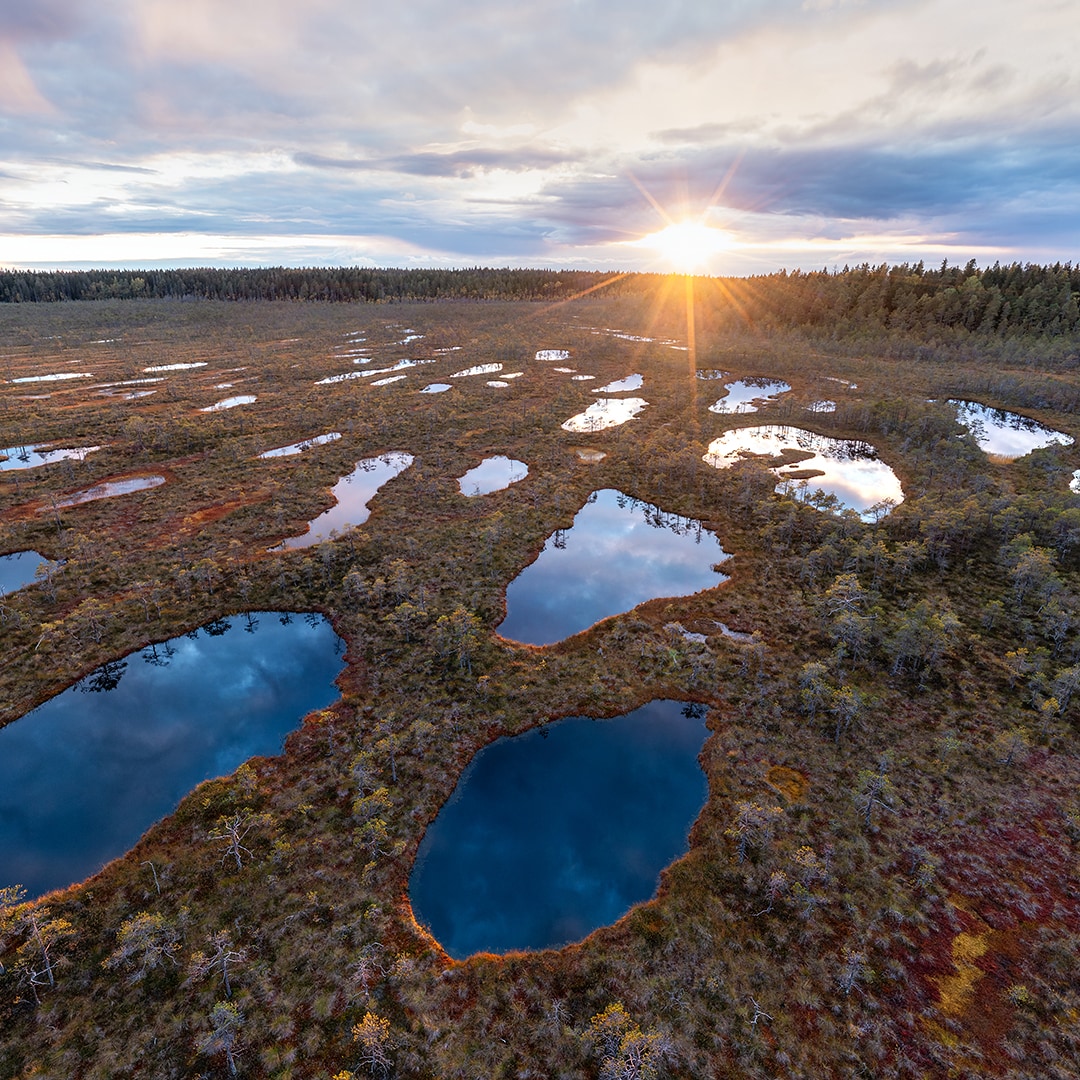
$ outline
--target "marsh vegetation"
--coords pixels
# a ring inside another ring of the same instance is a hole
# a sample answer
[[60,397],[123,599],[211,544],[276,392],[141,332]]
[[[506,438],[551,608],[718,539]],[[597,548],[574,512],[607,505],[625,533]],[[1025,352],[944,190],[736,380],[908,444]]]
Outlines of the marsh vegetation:
[[[636,1062],[639,1076],[1068,1077],[1080,1050],[1077,710],[1080,706],[1080,497],[1069,489],[1080,463],[1076,444],[1053,443],[1004,463],[985,454],[950,400],[1018,413],[1075,440],[1080,407],[1079,272],[1069,267],[860,268],[844,273],[693,282],[691,335],[686,281],[630,275],[603,289],[599,277],[526,272],[169,272],[132,275],[0,275],[4,380],[0,387],[5,446],[103,449],[0,472],[0,554],[36,552],[35,583],[0,596],[0,735],[31,730],[46,703],[129,657],[120,690],[147,648],[225,619],[243,640],[242,611],[323,613],[347,647],[338,690],[308,714],[296,703],[283,752],[224,762],[124,853],[86,880],[29,902],[18,877],[0,884],[0,1076],[335,1077],[612,1076]],[[629,910],[566,947],[455,959],[407,899],[419,845],[482,749],[569,717],[614,718],[657,698],[703,706],[694,754],[708,790],[684,851]],[[655,588],[538,646],[496,632],[515,604],[507,589],[555,536],[568,537],[595,492],[619,492],[732,553],[700,586]],[[902,484],[903,500],[874,514],[835,511],[811,474],[777,489],[776,458],[752,456],[719,470],[705,460],[711,443],[752,424],[871,447]],[[280,546],[331,507],[341,478],[395,451],[412,461],[365,498],[366,512],[295,548]],[[564,426],[628,373],[641,374],[648,402],[626,423]],[[463,497],[459,478],[496,455],[529,464],[526,479],[478,498]],[[749,415],[711,412],[723,383],[762,379],[790,386]],[[257,402],[206,414],[227,381]],[[78,496],[142,478],[163,482],[110,499]],[[363,357],[355,373],[424,360],[383,375],[323,384]],[[98,393],[153,377],[153,395],[128,398]],[[53,796],[11,783],[21,813]]]

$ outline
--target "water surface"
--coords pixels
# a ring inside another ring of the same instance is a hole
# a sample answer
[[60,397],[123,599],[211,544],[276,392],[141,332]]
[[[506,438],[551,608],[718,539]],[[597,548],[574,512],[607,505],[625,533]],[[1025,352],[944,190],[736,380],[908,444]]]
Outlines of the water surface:
[[269,459],[286,456],[291,456],[305,451],[311,448],[335,441],[341,438],[341,432],[330,432],[289,445],[265,451],[257,456],[261,459]]
[[743,457],[758,455],[782,458],[781,463],[769,466],[778,478],[777,491],[786,490],[787,485],[806,483],[806,491],[811,493],[819,489],[839,500],[837,509],[850,508],[856,510],[866,521],[876,516],[870,508],[886,500],[898,505],[904,498],[899,479],[890,467],[879,459],[873,445],[860,441],[835,439],[796,427],[769,425],[732,430],[712,441],[703,460],[717,469],[729,468]]
[[51,562],[35,550],[24,550],[0,556],[0,596],[20,589],[35,582],[37,567],[43,563]]
[[535,359],[538,361],[551,362],[568,360],[570,355],[568,350],[560,349],[546,349],[535,352]]
[[634,397],[621,399],[611,398],[601,398],[592,403],[585,411],[570,418],[560,426],[565,430],[578,433],[599,431],[623,424],[637,416],[649,404],[645,399]]
[[449,377],[458,378],[486,374],[493,374],[502,371],[503,367],[502,363],[488,363],[472,366],[454,373]]
[[380,456],[359,461],[354,470],[336,483],[331,492],[336,501],[335,505],[310,521],[308,531],[301,536],[288,538],[271,550],[306,548],[326,540],[333,531],[341,532],[366,521],[370,513],[368,503],[382,486],[409,466],[414,460],[411,454],[399,451],[391,451]]
[[21,384],[45,382],[54,382],[96,377],[91,373],[77,373],[65,372],[36,376],[30,376],[15,378],[8,381],[12,384]]
[[441,393],[452,389],[451,384],[439,383],[431,383],[418,392],[432,394]]
[[308,711],[326,706],[339,696],[332,682],[341,671],[343,644],[324,618],[267,611],[221,619],[196,631],[113,661],[0,731],[0,865],[5,884],[23,884],[31,897],[79,881],[131,847],[151,824],[174,809],[182,797],[204,778],[230,773],[251,756],[279,753],[285,736]]
[[643,376],[640,374],[632,374],[621,379],[612,382],[602,387],[593,390],[594,393],[615,393],[636,390],[640,389],[643,384]]
[[948,403],[956,407],[958,421],[967,427],[985,453],[1001,459],[1012,460],[1023,456],[1035,450],[1057,444],[1068,446],[1075,442],[1071,436],[1053,429],[1029,417],[1004,410],[991,408],[976,402],[950,399]]
[[[55,507],[60,508],[72,507],[88,502],[154,488],[165,483],[165,478],[159,475],[151,475],[101,483],[74,493],[61,499],[55,500]],[[41,508],[38,513],[48,513],[54,505],[51,501],[48,506]]]
[[708,408],[710,412],[722,414],[743,414],[754,413],[763,405],[773,401],[780,395],[791,390],[790,385],[783,381],[765,378],[751,378],[729,383],[727,395]]
[[84,460],[87,454],[100,450],[101,446],[88,446],[52,449],[50,444],[29,444],[21,446],[14,446],[0,449],[0,471],[22,470],[62,460]]
[[559,947],[618,920],[634,905],[654,896],[661,870],[688,850],[688,831],[707,798],[707,782],[696,760],[707,735],[704,707],[656,699],[631,713],[607,721],[575,717],[496,742],[480,750],[462,777],[453,796],[428,829],[420,846],[409,889],[415,914],[453,958],[462,959],[474,953]]
[[496,456],[485,459],[459,479],[459,488],[462,494],[471,497],[490,493],[504,489],[526,477],[529,471],[526,463],[504,456]]
[[237,395],[222,400],[212,405],[200,409],[199,412],[214,412],[221,411],[248,404],[254,403],[257,399],[257,395]]
[[640,502],[613,488],[593,492],[568,529],[557,531],[546,541],[538,557],[509,584],[506,594],[507,615],[496,631],[505,638],[536,645],[550,644],[579,632],[606,617],[626,612],[649,599],[689,595],[728,580],[714,566],[730,558],[715,535],[698,521],[667,513],[652,504]]

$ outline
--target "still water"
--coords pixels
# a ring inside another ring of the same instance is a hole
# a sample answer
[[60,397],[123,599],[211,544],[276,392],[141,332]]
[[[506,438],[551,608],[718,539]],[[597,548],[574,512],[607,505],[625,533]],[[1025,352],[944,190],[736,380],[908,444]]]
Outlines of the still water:
[[502,455],[485,459],[459,479],[459,489],[464,496],[473,497],[502,490],[523,479],[528,475],[528,464]]
[[795,427],[771,425],[733,430],[712,441],[703,460],[717,469],[729,468],[748,454],[782,458],[782,462],[769,465],[779,481],[776,491],[786,490],[789,485],[799,487],[805,479],[805,491],[812,493],[819,489],[839,500],[837,509],[854,508],[866,521],[875,517],[870,508],[887,500],[896,505],[904,499],[899,479],[890,467],[878,458],[873,446],[862,441],[836,439]]
[[34,550],[24,550],[5,555],[0,555],[0,596],[20,589],[36,581],[36,572],[39,565],[51,562]]
[[270,550],[305,548],[329,539],[332,531],[341,532],[366,521],[370,513],[368,503],[382,486],[407,468],[414,460],[411,454],[399,451],[392,451],[377,457],[359,461],[354,471],[342,478],[332,489],[336,504],[310,521],[308,531],[301,536],[289,538]]
[[342,669],[343,643],[322,616],[257,611],[224,619],[106,665],[28,714],[0,730],[0,877],[3,885],[22,883],[32,897],[87,877],[131,847],[152,823],[174,810],[183,796],[204,779],[230,773],[251,756],[278,754],[285,737],[308,711],[326,706],[339,697],[333,681]]
[[784,381],[765,378],[751,378],[744,380],[739,380],[728,385],[726,396],[709,407],[709,411],[721,414],[745,414],[757,412],[760,406],[774,401],[778,396],[791,390],[791,386]]
[[100,450],[101,446],[87,446],[52,449],[49,444],[38,445],[31,444],[0,448],[0,471],[18,470],[31,468],[61,460],[84,460],[87,454]]
[[495,742],[478,753],[421,842],[409,889],[415,914],[453,958],[461,959],[477,952],[559,947],[617,920],[635,904],[654,896],[661,870],[688,850],[688,831],[707,798],[707,782],[696,760],[707,735],[704,707],[668,700],[655,700],[632,712],[607,721],[576,717]]
[[625,612],[653,598],[683,596],[712,587],[728,579],[713,567],[729,558],[716,536],[698,521],[671,514],[610,488],[593,492],[568,529],[558,531],[548,538],[538,557],[509,584],[506,594],[507,616],[496,629],[505,638],[536,645],[550,644],[579,632],[606,617]]
[[1033,451],[1056,444],[1068,446],[1073,444],[1073,437],[1055,430],[1029,417],[999,409],[993,409],[976,402],[949,399],[949,404],[956,408],[957,418],[975,438],[980,448],[989,455],[1008,460],[1016,459]]

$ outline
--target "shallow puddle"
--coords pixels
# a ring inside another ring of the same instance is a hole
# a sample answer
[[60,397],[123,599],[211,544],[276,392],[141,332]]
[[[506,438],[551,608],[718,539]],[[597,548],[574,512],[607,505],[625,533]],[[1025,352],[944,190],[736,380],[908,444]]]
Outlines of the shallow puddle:
[[47,382],[54,382],[97,377],[89,373],[74,373],[66,372],[37,376],[30,376],[15,378],[7,381],[12,384],[23,384]]
[[16,446],[0,449],[0,471],[24,470],[63,460],[72,460],[83,461],[87,454],[100,450],[101,446],[90,446],[50,449],[51,444]]
[[459,488],[462,494],[471,497],[482,495],[502,490],[523,479],[528,475],[528,464],[502,455],[485,459],[459,479]]
[[791,386],[784,381],[764,378],[751,378],[734,382],[728,385],[728,392],[726,396],[708,408],[710,412],[721,414],[747,414],[756,412],[762,406],[775,400],[778,396],[791,390]]
[[1053,429],[1031,418],[1004,410],[990,408],[977,402],[949,399],[949,404],[956,408],[958,421],[967,428],[985,453],[1002,460],[1014,460],[1035,450],[1054,445],[1071,446],[1074,441],[1071,436]]
[[[158,475],[151,475],[115,481],[107,481],[56,500],[55,504],[56,508],[66,508],[101,499],[110,498],[157,487],[165,483],[165,478]],[[38,510],[39,514],[52,511],[53,502]]]
[[34,550],[24,550],[0,556],[0,596],[16,591],[34,583],[37,579],[37,569],[41,564],[56,565]]
[[285,446],[265,451],[258,455],[258,459],[269,459],[294,455],[305,451],[311,448],[335,441],[341,438],[341,432],[331,432]]
[[502,363],[487,363],[473,366],[454,373],[449,377],[457,378],[501,372],[503,367]]
[[222,400],[210,406],[197,410],[205,413],[221,411],[248,404],[254,403],[257,399],[256,395],[237,395]]
[[714,567],[730,558],[717,537],[697,520],[669,514],[651,504],[640,502],[613,488],[593,492],[568,529],[558,531],[548,538],[537,558],[508,585],[506,592],[507,616],[496,629],[504,638],[535,645],[553,644],[587,628],[605,617],[623,613],[654,598],[686,596],[728,580]]
[[[21,883],[32,897],[83,879],[129,849],[150,825],[175,808],[182,797],[203,779],[229,773],[252,755],[278,754],[285,736],[311,710],[328,705],[339,696],[333,681],[342,669],[343,644],[322,616],[258,612],[222,619],[190,633],[111,662],[0,731],[0,858],[5,884]],[[154,888],[147,868],[147,889]]]
[[337,503],[308,523],[308,531],[300,536],[288,538],[270,550],[274,551],[305,548],[329,539],[333,532],[343,532],[366,521],[370,514],[368,503],[382,486],[412,464],[413,456],[407,452],[394,451],[358,462],[354,470],[335,484],[331,492]]
[[595,389],[593,393],[616,393],[641,389],[643,382],[643,376],[640,374],[633,374],[624,378],[612,382],[602,387]]
[[871,508],[887,500],[898,505],[904,498],[899,479],[890,467],[879,459],[873,446],[861,441],[833,439],[801,428],[771,425],[733,430],[712,441],[703,460],[717,469],[727,469],[746,456],[783,457],[782,462],[768,465],[778,478],[777,491],[786,490],[788,485],[799,485],[805,479],[807,492],[812,493],[819,489],[838,500],[837,509],[852,508],[868,521],[878,516]]
[[602,398],[596,401],[583,412],[575,415],[561,425],[563,430],[580,433],[601,431],[625,423],[638,415],[649,403],[645,400],[637,397],[621,399]]
[[597,928],[615,923],[633,906],[654,896],[662,869],[687,852],[689,830],[707,800],[707,782],[697,760],[707,733],[704,707],[670,700],[657,700],[609,721],[576,716],[498,741],[480,750],[421,841],[409,888],[414,913],[452,957],[459,960],[478,952],[555,948],[581,939]]

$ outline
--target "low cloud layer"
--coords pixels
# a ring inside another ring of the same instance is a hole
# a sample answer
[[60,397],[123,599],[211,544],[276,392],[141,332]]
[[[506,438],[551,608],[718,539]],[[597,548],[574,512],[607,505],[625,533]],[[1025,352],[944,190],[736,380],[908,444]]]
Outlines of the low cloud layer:
[[106,0],[90,8],[77,0],[0,1],[0,264],[34,266],[264,262],[585,266],[668,269],[640,238],[674,219],[706,220],[731,236],[708,270],[738,273],[797,266],[946,256],[961,262],[1075,260],[1080,244],[1080,82],[1074,71],[1080,28],[1069,3],[1031,0],[1021,22],[1002,0],[990,0],[976,10],[962,0],[746,0],[722,4],[627,2],[616,12],[598,0],[513,6],[482,0],[462,10],[431,0],[374,8],[324,0],[301,6],[286,1]]

